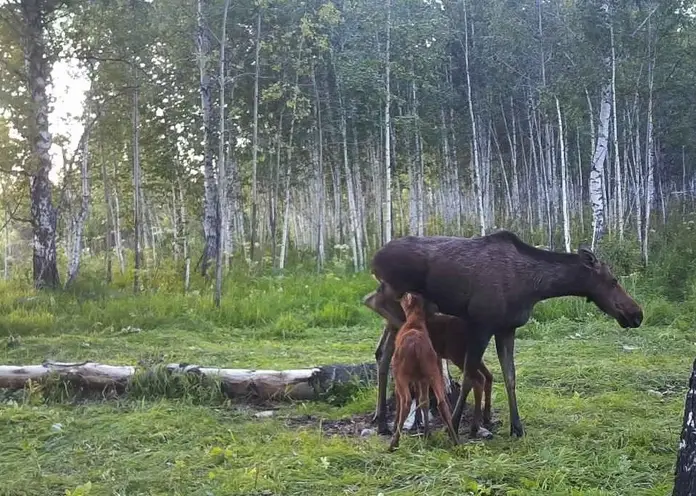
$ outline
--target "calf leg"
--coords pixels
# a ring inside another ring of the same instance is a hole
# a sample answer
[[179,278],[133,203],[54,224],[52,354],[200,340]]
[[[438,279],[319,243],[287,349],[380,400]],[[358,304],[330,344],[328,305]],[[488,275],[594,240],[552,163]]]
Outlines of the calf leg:
[[497,353],[503,374],[509,406],[510,416],[510,434],[521,438],[524,434],[524,429],[519,416],[515,389],[516,385],[514,358],[514,349],[515,329],[510,329],[495,335],[496,347]]
[[394,353],[396,330],[386,325],[383,334],[384,337],[381,348],[382,352],[378,364],[378,391],[376,409],[372,422],[377,424],[377,430],[379,434],[384,434],[388,435],[391,433],[387,425],[386,412],[386,396],[387,384],[391,361]]
[[459,439],[457,433],[457,429],[453,424],[450,407],[444,392],[444,385],[443,387],[441,376],[430,375],[430,385],[437,399],[440,415],[447,427],[450,438],[455,445],[459,444]]
[[411,397],[410,390],[407,384],[403,384],[395,377],[395,382],[396,412],[396,416],[393,434],[388,451],[392,451],[398,446],[405,419],[409,409],[409,404]]
[[492,433],[486,429],[482,427],[482,414],[481,407],[482,399],[485,383],[485,378],[481,372],[477,371],[474,378],[472,379],[474,392],[474,413],[470,430],[472,437],[488,439],[492,438]]
[[430,436],[429,423],[429,383],[426,381],[421,381],[418,385],[418,410],[422,418],[424,437],[427,438]]
[[480,365],[479,370],[484,377],[485,381],[484,390],[484,395],[483,422],[485,427],[490,427],[492,418],[491,411],[491,400],[492,389],[493,375],[484,363],[483,360]]

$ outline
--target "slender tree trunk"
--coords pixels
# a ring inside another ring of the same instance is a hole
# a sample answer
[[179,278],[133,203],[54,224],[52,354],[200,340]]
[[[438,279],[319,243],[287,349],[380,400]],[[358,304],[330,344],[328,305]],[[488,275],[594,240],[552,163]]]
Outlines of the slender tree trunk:
[[257,18],[255,49],[255,70],[254,91],[253,114],[252,162],[252,175],[251,208],[251,230],[250,259],[254,262],[257,239],[258,183],[257,179],[258,157],[258,117],[259,95],[260,61],[261,33],[261,8],[259,7]]
[[474,177],[474,185],[476,200],[477,212],[479,219],[480,236],[486,235],[486,228],[485,213],[484,209],[480,162],[479,142],[473,104],[471,82],[469,64],[469,30],[466,4],[466,0],[463,0],[462,4],[464,9],[465,37],[464,43],[466,76],[467,84],[467,94],[472,130]]
[[106,216],[105,252],[106,272],[106,280],[107,284],[111,284],[113,277],[113,272],[112,261],[114,242],[114,222],[112,208],[113,201],[111,197],[111,194],[107,171],[106,162],[102,153],[101,171],[104,193]]
[[132,151],[134,194],[134,257],[135,261],[134,278],[134,292],[138,293],[141,288],[140,274],[141,266],[141,237],[142,227],[141,222],[142,218],[141,207],[142,194],[141,193],[141,178],[140,165],[139,142],[139,84],[137,76],[137,66],[133,65],[135,83],[133,94],[132,125]]
[[201,261],[201,273],[204,277],[208,277],[208,269],[211,261],[216,259],[216,252],[218,245],[217,237],[219,230],[218,203],[215,173],[213,162],[213,145],[212,140],[213,136],[212,121],[212,85],[209,66],[209,60],[211,56],[210,38],[205,17],[209,6],[208,0],[197,0],[197,38],[198,60],[200,76],[200,90],[203,128],[204,162],[204,209],[203,228],[205,239],[204,251]]
[[39,0],[24,0],[19,4],[23,19],[22,37],[27,87],[31,100],[30,115],[27,139],[32,145],[32,165],[30,182],[32,227],[33,233],[33,281],[37,289],[59,287],[60,280],[57,264],[56,237],[57,213],[52,201],[52,184],[49,178],[52,162],[50,152],[52,141],[48,123],[49,103],[46,87],[49,81],[51,68],[47,51],[44,31],[51,8],[58,2],[52,3],[48,9],[45,1]]
[[652,62],[649,66],[648,76],[649,80],[648,84],[649,88],[646,135],[646,166],[647,176],[645,186],[645,216],[642,249],[644,262],[647,266],[649,257],[649,239],[651,215],[653,200],[654,176],[654,153],[653,130],[653,85]]
[[10,239],[9,235],[10,227],[10,213],[7,207],[6,207],[4,212],[5,216],[4,223],[4,232],[5,244],[4,248],[3,271],[3,277],[4,281],[9,281],[9,269],[10,247]]
[[385,55],[386,59],[385,66],[385,82],[386,92],[384,126],[384,152],[385,174],[385,204],[383,208],[384,232],[383,243],[387,243],[391,240],[393,231],[392,222],[392,201],[391,186],[392,184],[391,163],[391,82],[390,78],[391,68],[390,53],[391,45],[391,27],[392,11],[391,0],[387,0],[387,7],[386,46]]
[[556,96],[555,101],[558,118],[561,162],[561,182],[562,204],[562,210],[564,234],[564,240],[566,252],[571,252],[570,223],[568,208],[568,196],[567,173],[567,168],[565,148],[565,138],[563,128],[563,124],[559,100]]
[[219,143],[218,160],[217,195],[218,201],[217,212],[219,220],[217,224],[218,229],[217,236],[218,245],[216,251],[216,274],[214,303],[216,307],[220,308],[222,289],[224,257],[226,247],[224,242],[228,232],[227,177],[226,173],[225,134],[225,91],[226,85],[225,52],[227,37],[226,33],[227,19],[230,0],[225,0],[223,11],[223,19],[221,28],[219,70],[219,120],[218,139]]
[[583,176],[582,157],[580,137],[580,131],[579,126],[576,129],[576,142],[577,150],[578,172],[578,199],[577,206],[579,215],[580,229],[582,234],[584,235],[584,195]]
[[90,131],[88,126],[85,131],[81,160],[81,202],[79,211],[77,215],[71,219],[73,226],[73,233],[72,252],[69,260],[68,275],[65,286],[68,287],[74,282],[78,274],[82,250],[84,226],[88,215],[89,207],[91,200],[91,191],[89,169],[89,141]]
[[334,63],[334,71],[336,75],[336,82],[340,116],[340,127],[342,142],[343,162],[347,193],[349,210],[349,214],[350,244],[353,260],[354,269],[356,272],[362,268],[361,251],[362,242],[360,229],[358,223],[358,212],[353,181],[353,175],[349,161],[348,148],[347,125],[346,110],[344,105],[342,88],[340,79]]
[[120,215],[120,207],[119,194],[116,185],[117,179],[116,166],[114,163],[114,167],[113,203],[114,208],[112,215],[114,222],[114,238],[117,257],[119,261],[119,267],[121,276],[125,273],[125,258],[123,252],[123,245],[121,232]]
[[323,163],[323,136],[321,106],[321,102],[316,77],[316,69],[313,64],[312,69],[312,81],[315,97],[315,115],[316,129],[315,152],[315,173],[317,193],[317,270],[322,271],[325,261],[325,241],[324,237],[325,221],[325,193]]
[[618,222],[619,239],[623,241],[624,235],[624,215],[623,184],[622,171],[620,157],[618,134],[618,123],[617,125],[618,116],[616,100],[616,59],[613,20],[610,24],[610,29],[612,60],[612,105],[613,127],[613,140],[615,172],[615,179],[617,187],[616,192],[617,202],[615,215]]

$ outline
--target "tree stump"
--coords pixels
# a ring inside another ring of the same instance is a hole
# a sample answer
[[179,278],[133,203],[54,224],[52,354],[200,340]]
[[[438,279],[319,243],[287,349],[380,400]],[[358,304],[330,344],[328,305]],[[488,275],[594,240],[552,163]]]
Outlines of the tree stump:
[[694,360],[692,367],[692,371],[689,383],[689,388],[686,395],[682,431],[679,445],[678,454],[675,470],[675,482],[672,496],[696,496],[696,360]]

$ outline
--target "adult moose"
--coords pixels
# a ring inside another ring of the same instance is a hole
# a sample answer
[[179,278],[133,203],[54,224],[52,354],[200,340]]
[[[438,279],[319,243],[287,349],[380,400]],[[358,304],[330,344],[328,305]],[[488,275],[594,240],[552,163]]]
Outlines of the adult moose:
[[465,375],[453,416],[454,428],[458,429],[465,400],[470,390],[473,377],[491,338],[495,337],[497,355],[500,362],[509,404],[511,435],[524,436],[524,430],[518,411],[515,386],[514,343],[516,329],[527,322],[536,303],[546,299],[563,296],[583,296],[625,328],[638,328],[643,321],[642,309],[623,289],[606,264],[598,260],[590,250],[581,247],[577,253],[559,253],[538,249],[525,243],[510,231],[499,231],[490,235],[473,238],[436,236],[428,237],[408,236],[392,240],[377,251],[372,260],[372,272],[380,283],[380,289],[365,297],[364,303],[388,320],[379,347],[379,388],[377,410],[375,416],[380,432],[388,431],[385,418],[386,382],[394,345],[394,334],[403,323],[404,315],[396,310],[392,302],[406,292],[418,293],[438,307],[440,312],[464,319],[472,330],[464,367]]

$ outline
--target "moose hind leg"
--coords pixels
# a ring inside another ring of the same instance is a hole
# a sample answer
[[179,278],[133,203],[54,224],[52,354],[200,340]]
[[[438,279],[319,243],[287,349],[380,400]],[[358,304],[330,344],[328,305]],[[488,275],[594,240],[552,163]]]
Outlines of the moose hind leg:
[[453,422],[454,428],[458,431],[463,411],[465,401],[468,394],[475,382],[475,380],[478,376],[478,365],[482,360],[488,341],[484,339],[474,339],[473,336],[468,346],[463,368],[463,378],[460,393],[453,414]]
[[509,405],[510,417],[510,432],[511,436],[523,437],[524,433],[524,429],[519,416],[515,389],[516,385],[514,358],[514,349],[515,329],[510,329],[502,333],[495,335],[496,348],[502,371]]

